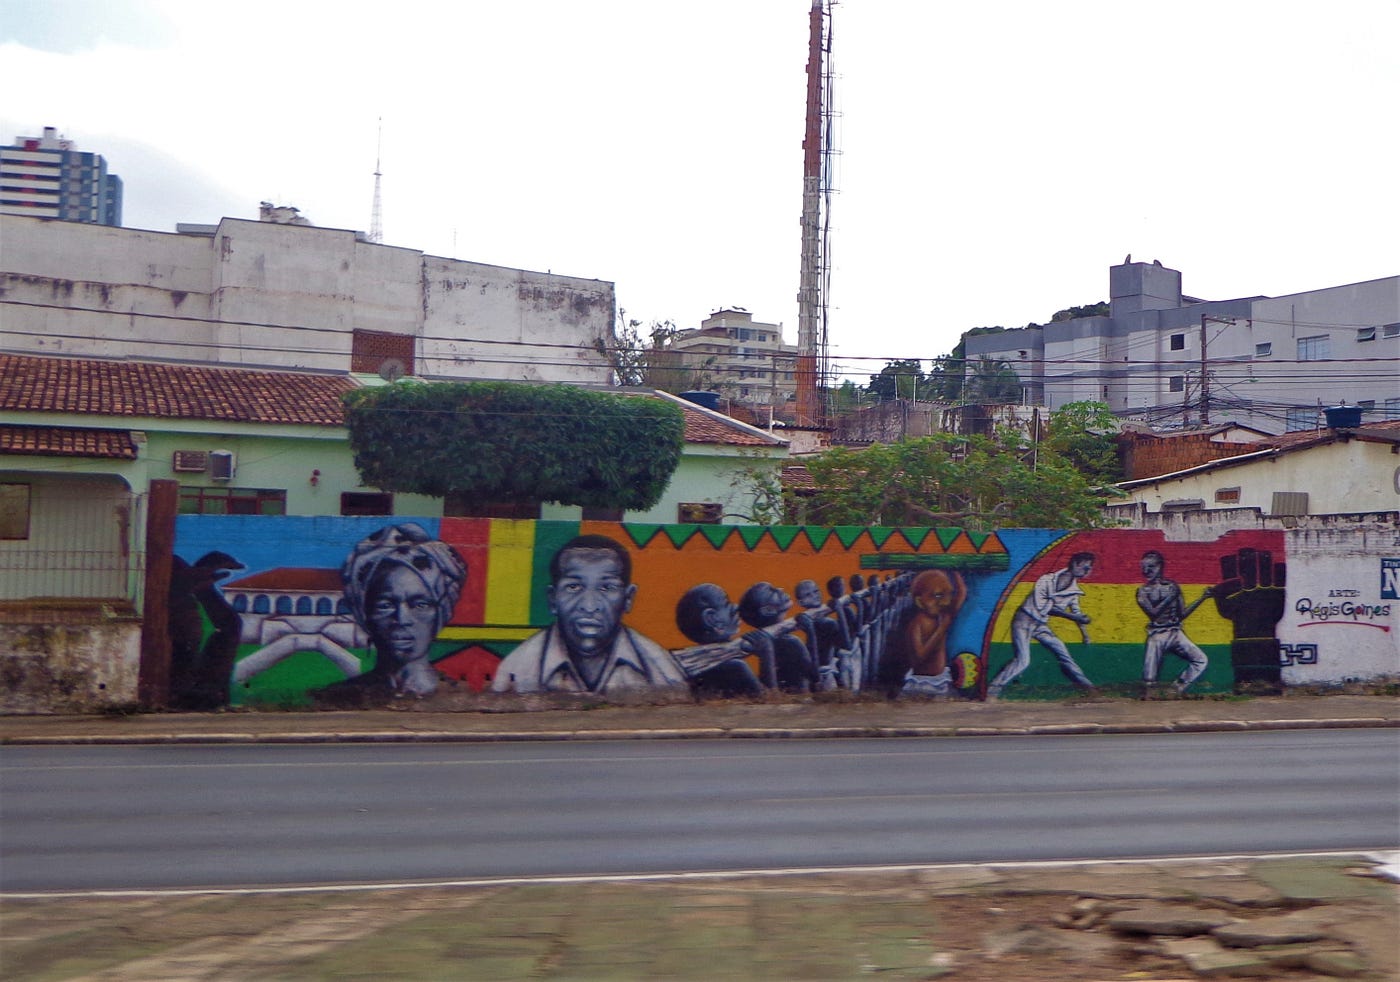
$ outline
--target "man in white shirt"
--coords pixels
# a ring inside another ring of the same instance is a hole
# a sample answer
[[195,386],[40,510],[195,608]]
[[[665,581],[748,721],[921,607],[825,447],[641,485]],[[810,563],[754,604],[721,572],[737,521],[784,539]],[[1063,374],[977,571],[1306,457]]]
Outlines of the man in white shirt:
[[1084,593],[1077,581],[1092,574],[1095,557],[1093,553],[1081,552],[1072,555],[1067,567],[1038,578],[1031,592],[1013,618],[1011,632],[1015,657],[996,676],[988,686],[988,699],[997,699],[1006,686],[1022,674],[1030,665],[1030,642],[1034,639],[1055,655],[1063,672],[1077,688],[1083,691],[1093,691],[1093,685],[1072,657],[1064,643],[1049,626],[1049,617],[1056,616],[1071,620],[1080,625],[1081,637],[1086,644],[1089,640],[1086,627],[1092,619],[1079,609],[1079,599]]
[[565,544],[554,556],[550,566],[549,609],[556,622],[523,642],[500,663],[492,684],[493,691],[525,693],[548,692],[604,694],[652,689],[688,692],[685,672],[669,651],[622,623],[622,615],[630,610],[638,587],[631,582],[631,556],[619,543],[603,535],[580,536]]

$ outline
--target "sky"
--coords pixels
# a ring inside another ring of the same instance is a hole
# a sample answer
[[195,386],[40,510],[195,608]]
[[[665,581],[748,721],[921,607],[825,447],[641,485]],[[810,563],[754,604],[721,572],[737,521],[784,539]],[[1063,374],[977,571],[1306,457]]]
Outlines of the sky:
[[[82,150],[101,153],[124,182],[124,225],[173,232],[176,223],[257,217],[259,201],[295,206],[316,226],[369,230],[378,153],[384,243],[466,260],[613,281],[626,318],[692,327],[718,308],[743,307],[796,343],[808,0],[396,1],[0,0],[0,143],[54,126]],[[938,357],[972,327],[1046,323],[1057,310],[1108,299],[1108,268],[1128,255],[1181,270],[1186,294],[1205,299],[1287,294],[1399,274],[1400,0],[1177,0],[1169,5],[1100,0],[945,2],[842,0],[831,8],[837,160],[831,220],[829,350],[836,374],[860,379],[892,359]]]

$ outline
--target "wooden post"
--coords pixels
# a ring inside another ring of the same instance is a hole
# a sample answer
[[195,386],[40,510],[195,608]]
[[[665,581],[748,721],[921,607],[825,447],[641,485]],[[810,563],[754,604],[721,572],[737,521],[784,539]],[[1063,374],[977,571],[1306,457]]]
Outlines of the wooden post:
[[169,631],[169,600],[178,496],[178,483],[172,479],[151,480],[149,486],[145,546],[145,574],[138,690],[138,696],[143,709],[161,709],[167,706],[170,693],[171,649]]

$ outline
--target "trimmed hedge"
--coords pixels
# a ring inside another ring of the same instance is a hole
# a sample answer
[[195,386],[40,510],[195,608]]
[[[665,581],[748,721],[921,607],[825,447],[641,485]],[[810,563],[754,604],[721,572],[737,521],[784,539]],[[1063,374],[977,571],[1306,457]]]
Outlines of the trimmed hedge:
[[658,503],[680,459],[684,441],[684,414],[679,406],[659,398],[595,392],[566,385],[536,385],[506,382],[449,383],[408,380],[385,386],[359,389],[345,394],[346,419],[355,464],[365,485],[385,490],[441,497],[454,492],[494,501],[549,501],[588,507],[644,510]]

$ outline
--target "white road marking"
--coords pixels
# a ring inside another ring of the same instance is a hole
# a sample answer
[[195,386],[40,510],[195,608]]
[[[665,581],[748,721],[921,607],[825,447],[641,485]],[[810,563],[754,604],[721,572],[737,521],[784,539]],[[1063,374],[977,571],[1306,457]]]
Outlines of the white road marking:
[[1393,846],[1370,849],[1316,852],[1223,854],[1177,857],[1143,857],[1108,859],[1078,859],[1035,861],[1011,861],[751,869],[724,871],[685,871],[639,874],[550,875],[441,880],[426,880],[255,887],[131,889],[36,892],[0,892],[0,901],[77,898],[141,898],[222,895],[274,895],[331,892],[358,892],[453,888],[484,888],[533,885],[581,885],[607,883],[714,882],[745,878],[776,878],[821,875],[847,875],[977,869],[1023,870],[1066,869],[1102,866],[1170,865],[1304,859],[1355,859],[1358,864],[1378,864],[1395,855]]

